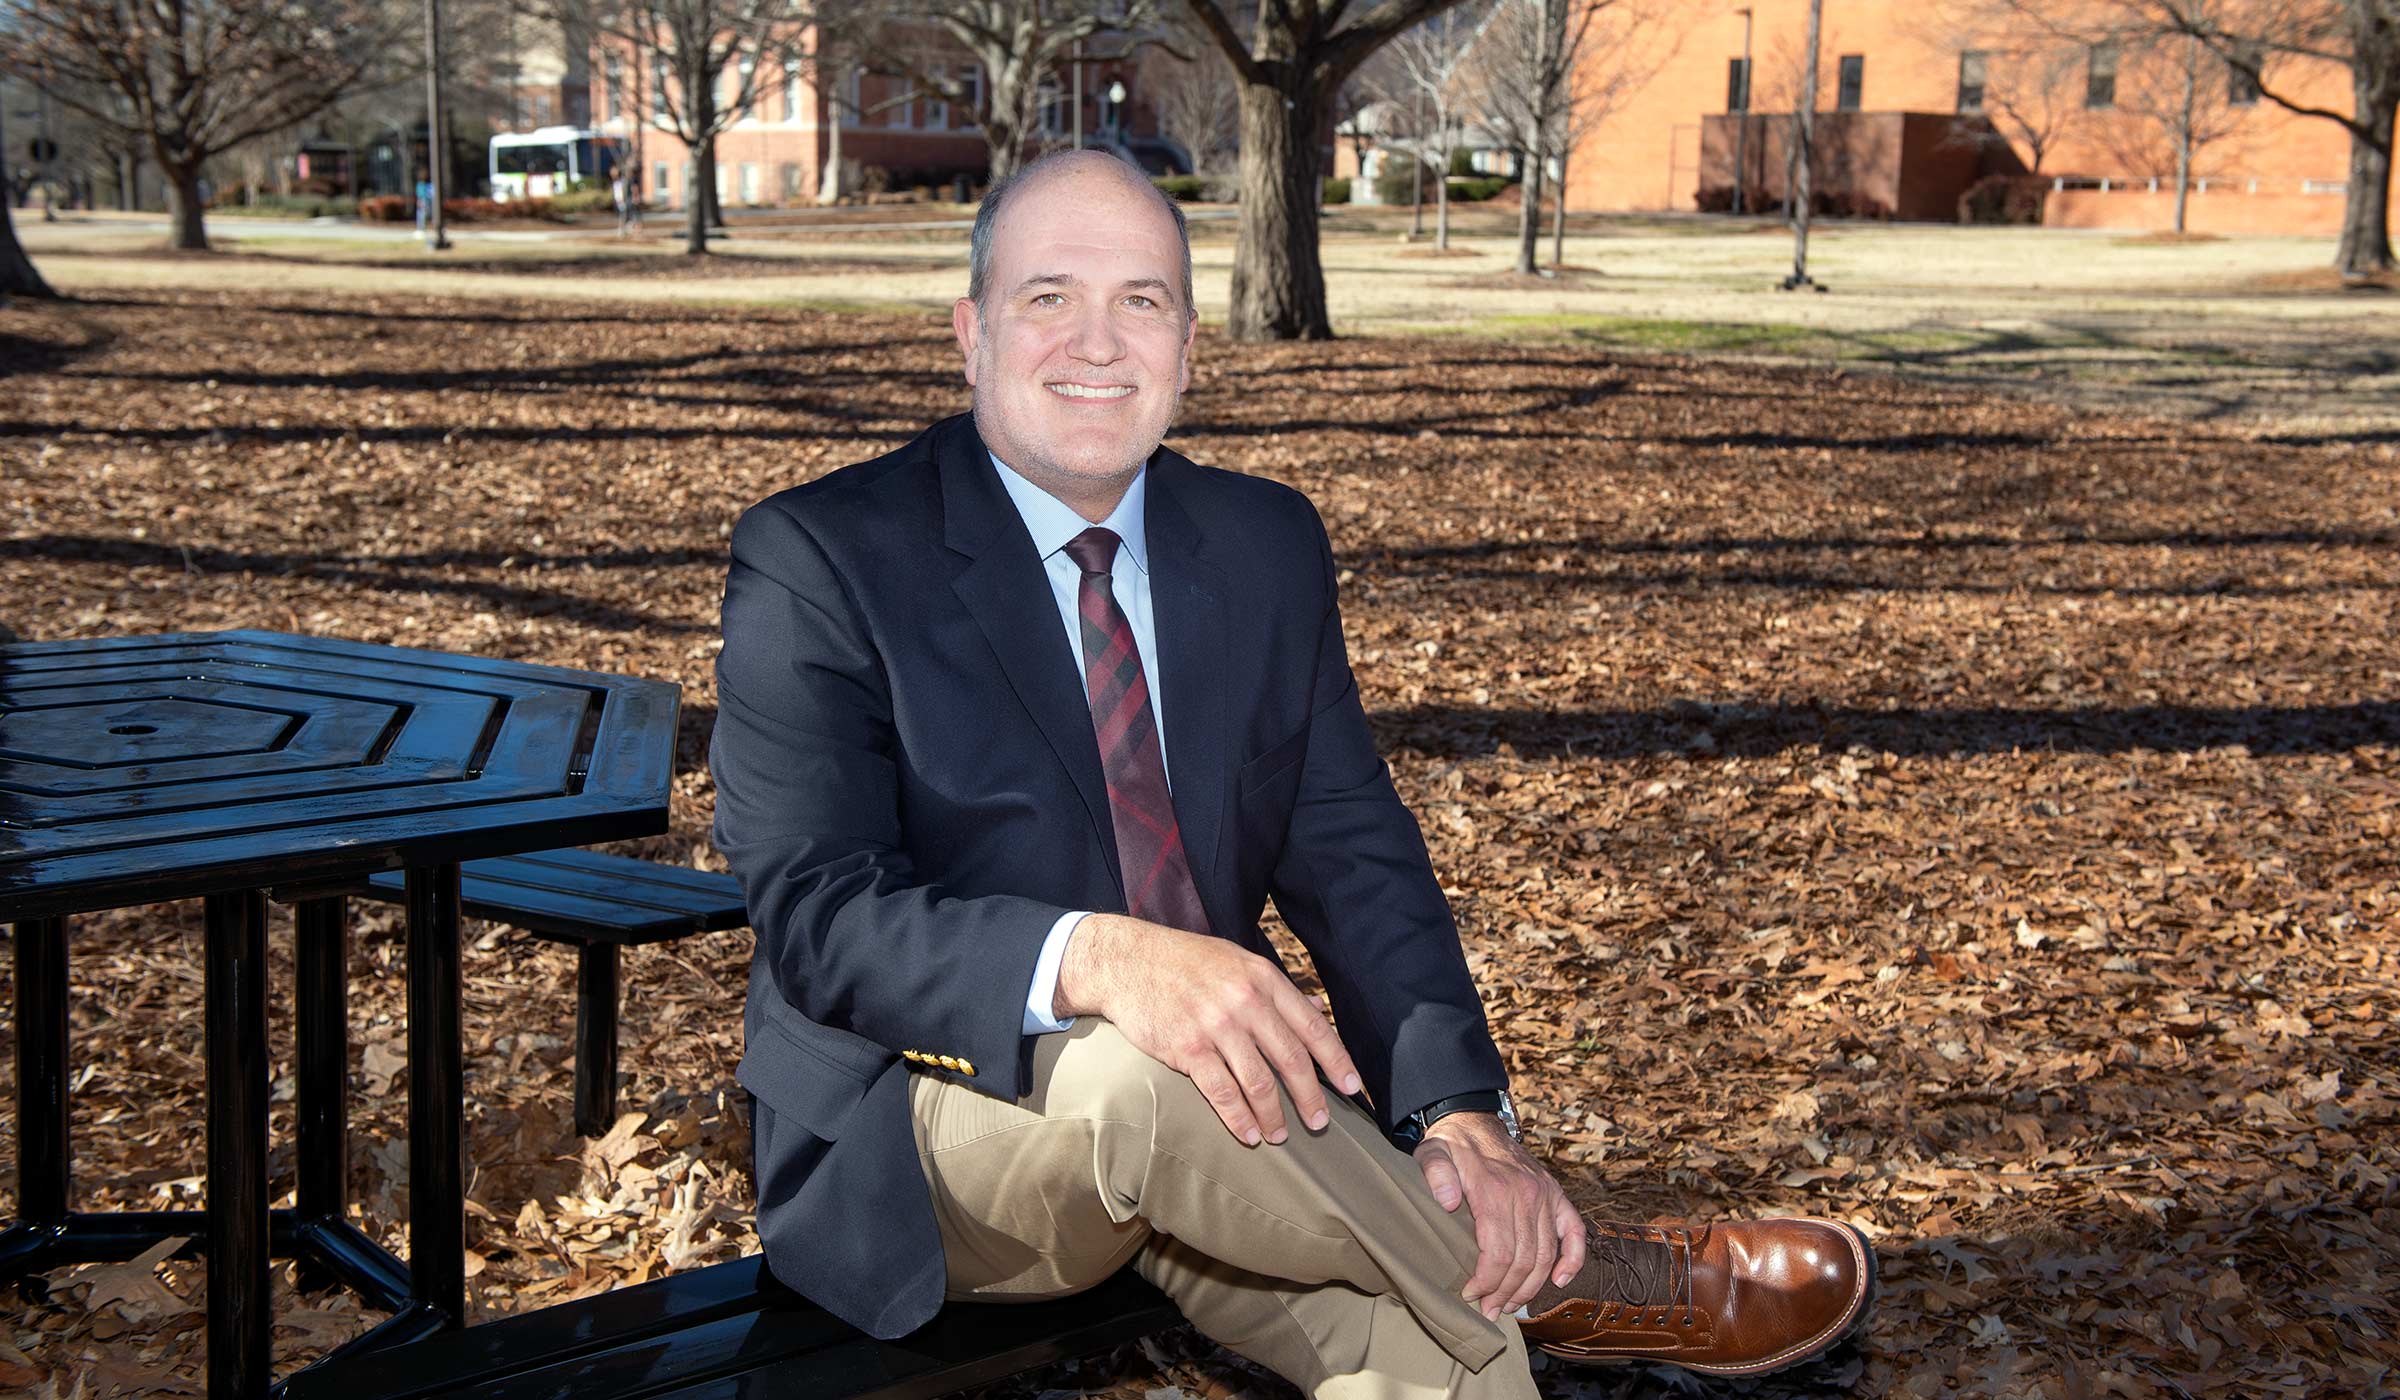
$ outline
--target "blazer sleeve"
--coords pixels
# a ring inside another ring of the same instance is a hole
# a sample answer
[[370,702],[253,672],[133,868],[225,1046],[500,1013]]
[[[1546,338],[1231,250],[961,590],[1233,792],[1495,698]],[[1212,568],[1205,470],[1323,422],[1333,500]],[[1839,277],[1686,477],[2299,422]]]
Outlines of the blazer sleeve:
[[1406,1115],[1453,1093],[1507,1087],[1507,1072],[1491,1036],[1455,925],[1415,818],[1401,800],[1374,743],[1347,656],[1330,545],[1312,514],[1324,598],[1302,775],[1293,815],[1269,886],[1279,911],[1310,952],[1330,996],[1337,1023],[1387,1131]]
[[1042,943],[1064,908],[1002,893],[965,896],[922,878],[904,843],[892,685],[848,581],[802,522],[772,499],[746,512],[733,534],[718,667],[719,707],[710,756],[716,787],[715,839],[743,885],[763,965],[783,1002],[809,1020],[856,1033],[888,1049],[953,1055],[976,1066],[975,1087],[1009,1098],[1022,1092],[1024,1003]]

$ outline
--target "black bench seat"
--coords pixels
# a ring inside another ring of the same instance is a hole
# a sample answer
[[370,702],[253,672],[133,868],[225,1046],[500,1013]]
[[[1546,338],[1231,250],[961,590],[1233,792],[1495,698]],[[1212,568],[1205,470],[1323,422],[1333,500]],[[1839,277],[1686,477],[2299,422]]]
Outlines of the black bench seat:
[[1129,1270],[1078,1296],[1020,1304],[949,1304],[924,1328],[889,1343],[867,1338],[779,1284],[756,1255],[739,1260],[389,1347],[337,1355],[288,1379],[283,1400],[649,1400],[924,1399],[988,1383],[1033,1367],[1085,1355],[1178,1324],[1181,1316],[1167,1299]]
[[[578,994],[575,1045],[575,1121],[579,1134],[604,1135],[614,1120],[618,1057],[619,969],[621,948],[745,926],[749,920],[739,885],[733,876],[572,848],[518,856],[470,861],[461,866],[462,909],[466,915],[523,929],[541,938],[574,944],[578,949]],[[404,876],[396,871],[374,875],[351,891],[363,897],[393,903],[405,901]]]

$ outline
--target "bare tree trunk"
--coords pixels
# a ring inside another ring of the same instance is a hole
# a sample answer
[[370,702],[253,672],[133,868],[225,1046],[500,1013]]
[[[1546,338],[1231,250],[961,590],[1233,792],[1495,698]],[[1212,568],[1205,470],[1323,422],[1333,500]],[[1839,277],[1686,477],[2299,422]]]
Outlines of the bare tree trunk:
[[[10,210],[11,195],[10,178],[5,169],[0,167],[0,304],[4,304],[10,295],[53,299],[56,295],[34,267],[17,239]],[[4,139],[0,139],[0,152],[6,149]]]
[[721,169],[716,156],[715,139],[713,135],[704,143],[708,152],[709,177],[701,185],[705,200],[705,214],[709,235],[719,239],[730,238],[730,232],[725,220],[720,186],[722,182]]
[[1554,269],[1563,268],[1563,245],[1566,216],[1567,169],[1568,153],[1562,150],[1555,199],[1552,255],[1551,264]]
[[159,156],[161,167],[167,178],[169,197],[170,227],[169,248],[184,251],[207,251],[209,246],[204,223],[204,204],[200,190],[200,172],[198,164],[171,164],[162,151]]
[[1530,152],[1524,154],[1528,165],[1521,183],[1522,201],[1520,212],[1517,261],[1515,271],[1523,275],[1536,275],[1540,224],[1540,213],[1544,176],[1544,162],[1538,153]]
[[2175,174],[2175,205],[2173,231],[2181,236],[2186,230],[2196,114],[2198,53],[2198,39],[2188,39],[2185,57],[2179,123],[2175,136],[2176,169]]
[[828,102],[826,106],[828,129],[825,164],[820,177],[819,204],[838,204],[843,194],[842,155],[842,131],[845,115],[836,103]]
[[[1448,171],[1451,159],[1449,141],[1448,118],[1446,114],[1442,119],[1443,145],[1437,192],[1437,248],[1446,251],[1450,246],[1450,203],[1448,195]],[[1423,160],[1418,158],[1418,178],[1421,183],[1423,176]]]
[[1815,285],[1807,270],[1808,243],[1813,217],[1814,111],[1818,97],[1819,53],[1821,46],[1822,0],[1810,0],[1805,42],[1807,47],[1800,100],[1794,105],[1798,137],[1794,157],[1794,174],[1791,195],[1795,234],[1794,270],[1781,285],[1787,290]]
[[1245,83],[1241,90],[1241,219],[1232,279],[1231,335],[1242,341],[1332,338],[1319,250],[1320,193],[1318,164],[1320,105],[1311,86],[1286,63],[1281,84]]
[[[1424,97],[1420,91],[1410,155],[1414,165],[1412,176],[1412,220],[1410,236],[1412,240],[1423,237],[1424,189],[1424,164],[1422,150],[1424,142]],[[1437,246],[1447,249],[1447,230],[1445,217]],[[1444,190],[1446,190],[1447,153],[1444,158]],[[1443,119],[1445,141],[1447,140],[1446,115]]]
[[695,257],[707,253],[709,229],[709,191],[714,179],[712,153],[705,141],[691,148],[691,167],[690,186],[686,203],[686,253]]
[[2396,100],[2400,102],[2400,74],[2374,73],[2361,64],[2353,69],[2356,118],[2367,130],[2352,132],[2343,225],[2335,264],[2345,279],[2360,280],[2392,269],[2394,264],[2388,229],[2388,218]]

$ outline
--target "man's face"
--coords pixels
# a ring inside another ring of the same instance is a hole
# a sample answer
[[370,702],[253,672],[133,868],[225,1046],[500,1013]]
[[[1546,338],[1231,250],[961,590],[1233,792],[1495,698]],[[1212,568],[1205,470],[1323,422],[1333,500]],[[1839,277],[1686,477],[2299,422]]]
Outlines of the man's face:
[[1010,199],[993,232],[983,310],[962,298],[953,309],[981,438],[1002,461],[1077,508],[1095,504],[1103,515],[1162,439],[1189,379],[1188,354],[1196,326],[1181,294],[1182,252],[1172,221],[1149,195],[1112,170],[1077,163],[1047,172]]

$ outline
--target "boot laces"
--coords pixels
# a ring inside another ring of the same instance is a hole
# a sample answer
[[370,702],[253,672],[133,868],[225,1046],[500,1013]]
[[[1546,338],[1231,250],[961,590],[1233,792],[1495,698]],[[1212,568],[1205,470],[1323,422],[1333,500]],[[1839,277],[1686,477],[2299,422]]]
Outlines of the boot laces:
[[1588,1237],[1588,1250],[1600,1292],[1639,1309],[1683,1308],[1683,1325],[1691,1325],[1695,1315],[1692,1292],[1692,1236],[1687,1230],[1647,1226],[1623,1227],[1628,1233],[1595,1228]]

